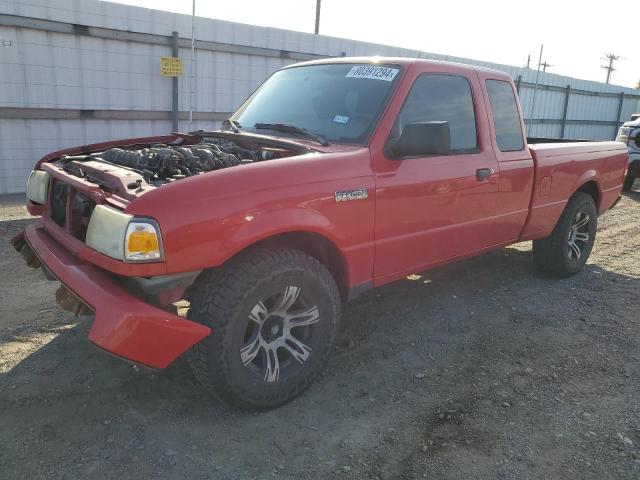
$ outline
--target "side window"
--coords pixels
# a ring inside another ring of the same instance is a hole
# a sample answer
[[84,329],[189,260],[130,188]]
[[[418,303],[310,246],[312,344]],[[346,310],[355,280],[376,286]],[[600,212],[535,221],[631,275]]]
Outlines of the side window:
[[399,136],[404,126],[410,123],[418,122],[445,121],[449,123],[451,140],[451,154],[462,153],[477,150],[477,137],[475,115],[470,84],[466,78],[458,76],[438,74],[424,74],[416,79],[397,119],[393,131],[393,136]]
[[496,138],[499,150],[504,152],[513,151],[521,151],[524,147],[520,119],[515,98],[512,87],[508,82],[495,80],[487,80],[486,85],[490,101],[496,134]]

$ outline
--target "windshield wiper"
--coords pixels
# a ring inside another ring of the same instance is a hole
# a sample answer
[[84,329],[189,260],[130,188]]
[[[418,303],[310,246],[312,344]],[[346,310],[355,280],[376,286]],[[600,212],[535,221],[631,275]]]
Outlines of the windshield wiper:
[[236,121],[229,118],[228,118],[222,122],[222,126],[223,125],[229,126],[233,133],[240,133],[240,128],[242,128],[240,124]]
[[323,146],[329,146],[330,144],[325,138],[306,129],[301,127],[286,123],[257,123],[253,126],[257,129],[266,129],[284,132],[297,133],[305,136],[314,140],[319,143]]

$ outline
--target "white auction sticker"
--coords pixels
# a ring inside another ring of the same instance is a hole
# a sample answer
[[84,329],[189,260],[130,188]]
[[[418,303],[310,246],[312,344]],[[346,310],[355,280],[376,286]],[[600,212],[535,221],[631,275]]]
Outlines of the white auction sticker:
[[362,65],[352,67],[345,77],[350,78],[362,78],[389,81],[389,82],[393,80],[400,69],[398,69],[380,66]]

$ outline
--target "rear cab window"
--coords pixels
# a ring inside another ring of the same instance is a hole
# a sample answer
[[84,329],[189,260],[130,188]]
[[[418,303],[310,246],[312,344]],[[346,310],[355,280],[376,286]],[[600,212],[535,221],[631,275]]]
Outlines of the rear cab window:
[[509,82],[498,80],[486,80],[486,86],[490,102],[497,143],[499,150],[503,152],[519,151],[524,149],[524,144],[519,112],[518,111],[516,100],[512,87]]
[[471,86],[466,77],[449,74],[427,73],[419,76],[414,82],[394,125],[391,137],[395,138],[399,137],[404,126],[411,123],[420,122],[445,121],[449,123],[451,140],[451,155],[478,152],[478,146],[476,122]]

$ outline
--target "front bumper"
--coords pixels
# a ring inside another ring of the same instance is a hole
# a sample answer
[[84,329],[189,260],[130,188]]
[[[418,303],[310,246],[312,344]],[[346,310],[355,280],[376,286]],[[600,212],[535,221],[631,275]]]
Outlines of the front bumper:
[[95,312],[95,318],[89,334],[89,340],[98,347],[127,360],[157,369],[163,369],[193,345],[209,335],[212,331],[207,327],[188,320],[146,303],[125,290],[113,280],[107,272],[72,255],[58,243],[43,229],[39,222],[26,228],[24,232],[24,239],[46,269],[52,274]]

